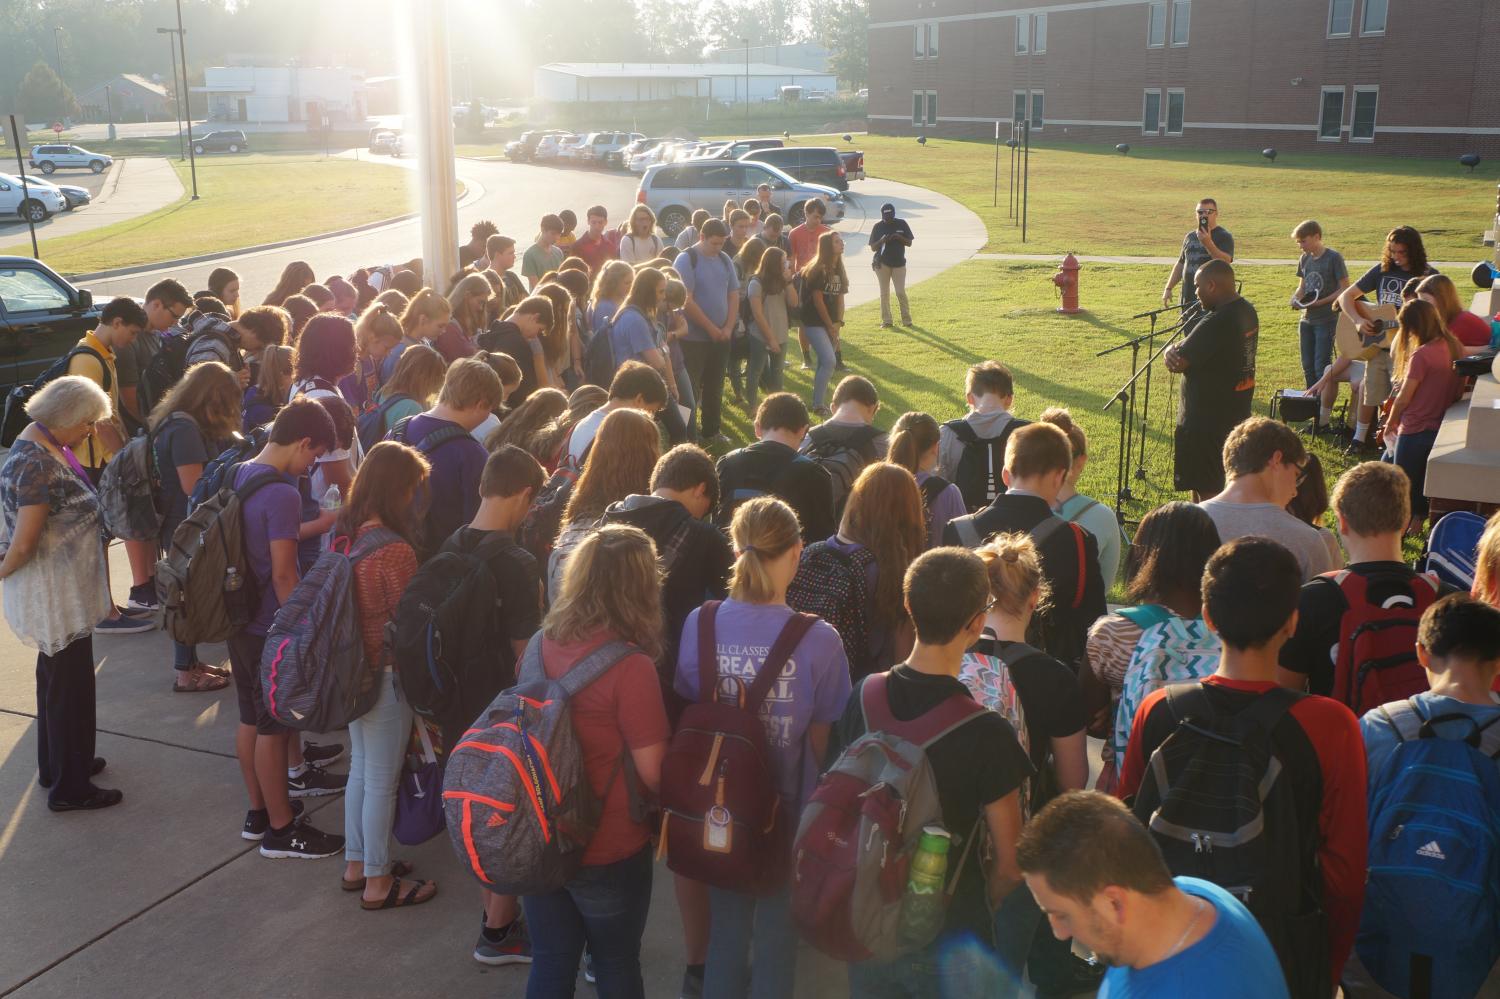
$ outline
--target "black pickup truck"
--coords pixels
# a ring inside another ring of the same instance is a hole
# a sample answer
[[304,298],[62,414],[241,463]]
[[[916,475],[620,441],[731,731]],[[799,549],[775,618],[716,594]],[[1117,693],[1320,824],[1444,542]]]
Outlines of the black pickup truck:
[[97,326],[100,310],[95,306],[91,292],[75,287],[45,264],[27,257],[0,256],[0,399],[14,385],[32,380],[57,358],[63,355],[88,331]]

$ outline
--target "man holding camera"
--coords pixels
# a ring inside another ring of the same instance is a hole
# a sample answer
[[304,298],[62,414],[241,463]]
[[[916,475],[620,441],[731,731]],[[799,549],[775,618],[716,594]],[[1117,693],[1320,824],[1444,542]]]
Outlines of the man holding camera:
[[1180,281],[1182,285],[1181,305],[1186,306],[1198,300],[1194,278],[1198,269],[1210,260],[1218,260],[1228,264],[1234,260],[1234,241],[1229,231],[1219,226],[1217,202],[1212,198],[1204,198],[1195,205],[1196,227],[1184,236],[1180,255],[1163,290],[1162,301],[1163,307],[1169,307],[1174,289]]

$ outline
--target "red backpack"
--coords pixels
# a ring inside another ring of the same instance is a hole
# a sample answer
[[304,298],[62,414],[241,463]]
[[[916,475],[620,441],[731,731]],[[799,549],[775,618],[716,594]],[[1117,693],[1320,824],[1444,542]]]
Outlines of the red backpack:
[[[686,707],[662,765],[660,795],[664,815],[660,849],[666,853],[668,867],[677,874],[722,889],[759,896],[771,895],[785,887],[789,874],[790,841],[796,818],[785,809],[775,780],[760,711],[768,693],[800,641],[818,619],[808,614],[794,614],[783,626],[748,691],[740,678],[719,672],[714,623],[719,601],[710,601],[700,609],[698,620],[699,701]],[[720,687],[731,681],[738,689],[737,703],[719,703]]]
[[1424,611],[1438,598],[1439,584],[1433,573],[1413,573],[1407,593],[1391,596],[1376,604],[1370,594],[1370,578],[1347,569],[1319,576],[1340,588],[1347,605],[1341,618],[1332,696],[1350,707],[1357,716],[1383,704],[1406,699],[1429,688],[1427,677],[1415,654],[1418,626]]

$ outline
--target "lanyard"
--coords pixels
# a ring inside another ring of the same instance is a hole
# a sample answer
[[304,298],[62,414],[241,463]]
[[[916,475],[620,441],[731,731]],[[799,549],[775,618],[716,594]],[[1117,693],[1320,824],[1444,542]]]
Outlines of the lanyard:
[[70,447],[61,444],[54,436],[47,427],[39,422],[35,424],[42,435],[53,447],[60,450],[66,462],[91,491],[97,492],[97,488],[94,484]]

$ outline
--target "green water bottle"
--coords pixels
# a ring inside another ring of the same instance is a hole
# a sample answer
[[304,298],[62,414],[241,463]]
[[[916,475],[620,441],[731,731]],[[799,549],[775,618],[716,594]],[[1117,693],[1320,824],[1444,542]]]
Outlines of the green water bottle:
[[910,865],[901,916],[901,936],[913,946],[922,946],[936,937],[942,926],[944,911],[942,895],[946,880],[951,837],[948,831],[939,826],[925,826]]

